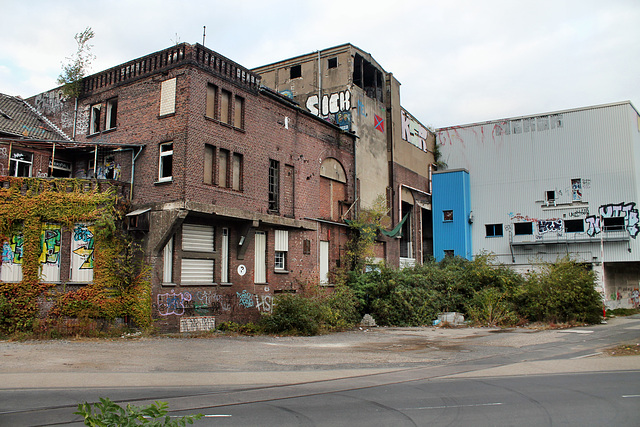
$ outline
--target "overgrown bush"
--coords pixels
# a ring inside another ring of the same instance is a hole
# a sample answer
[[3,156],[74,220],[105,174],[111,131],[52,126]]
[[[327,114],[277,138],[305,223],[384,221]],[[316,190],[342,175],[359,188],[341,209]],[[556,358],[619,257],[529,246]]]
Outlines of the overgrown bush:
[[345,286],[337,285],[333,292],[317,287],[308,288],[301,294],[281,294],[275,298],[272,313],[264,315],[260,323],[266,333],[280,333],[298,335],[314,335],[324,332],[346,329],[353,326],[358,320],[357,301],[351,290]]
[[92,404],[86,402],[78,405],[78,409],[74,414],[84,417],[84,424],[91,427],[114,426],[124,427],[144,425],[151,426],[184,427],[187,424],[193,424],[194,420],[202,419],[203,414],[199,414],[173,418],[168,415],[168,402],[157,401],[147,406],[137,406],[129,404],[124,408],[107,398],[100,398],[100,402]]
[[596,323],[601,320],[602,310],[602,302],[600,294],[595,290],[595,274],[592,270],[588,270],[585,266],[567,258],[563,258],[554,263],[544,264],[540,269],[528,273],[524,291],[519,298],[521,313],[531,321]]
[[485,326],[510,326],[518,323],[518,316],[514,304],[509,300],[507,292],[504,292],[495,287],[488,287],[480,291],[476,291],[473,297],[467,305],[467,313],[471,321],[477,324]]

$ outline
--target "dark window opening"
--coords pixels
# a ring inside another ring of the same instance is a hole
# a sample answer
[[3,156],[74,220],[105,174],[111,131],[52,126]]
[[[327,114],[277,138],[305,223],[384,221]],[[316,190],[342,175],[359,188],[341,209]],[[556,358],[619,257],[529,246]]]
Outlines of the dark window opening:
[[615,217],[611,218],[605,218],[603,219],[604,231],[608,232],[611,231],[623,231],[625,228],[625,222],[624,217]]
[[565,232],[569,233],[573,233],[584,232],[584,223],[582,219],[578,219],[574,220],[565,220],[564,222],[564,226]]
[[301,65],[295,65],[290,68],[290,79],[292,79],[302,77],[301,69]]
[[116,128],[117,120],[117,108],[118,104],[117,97],[108,101],[106,107],[106,122],[105,127],[107,130]]
[[338,64],[337,58],[329,58],[327,62],[328,66],[329,69],[336,68],[337,68]]
[[503,225],[501,224],[487,224],[485,225],[486,229],[486,237],[499,237],[503,236]]
[[443,210],[443,221],[445,222],[449,222],[453,221],[454,217],[453,216],[453,210]]
[[514,234],[517,235],[532,235],[533,233],[533,227],[532,222],[525,222],[523,223],[515,223],[514,226]]
[[445,258],[454,257],[454,250],[444,250],[444,254]]
[[383,93],[384,85],[382,72],[373,65],[357,53],[354,58],[354,62],[353,83],[364,90],[366,95],[371,98],[378,100],[379,102],[383,102]]
[[402,227],[402,233],[400,241],[400,257],[407,258],[413,258],[413,236],[412,217],[412,213],[413,205],[412,205],[403,201],[401,207],[403,216],[408,215]]
[[303,241],[303,254],[307,255],[311,254],[311,241],[307,239],[306,239],[304,240]]
[[555,201],[556,197],[555,195],[555,191],[546,191],[546,199],[548,202],[552,202]]
[[279,212],[279,162],[274,160],[270,160],[268,175],[268,210],[272,212]]

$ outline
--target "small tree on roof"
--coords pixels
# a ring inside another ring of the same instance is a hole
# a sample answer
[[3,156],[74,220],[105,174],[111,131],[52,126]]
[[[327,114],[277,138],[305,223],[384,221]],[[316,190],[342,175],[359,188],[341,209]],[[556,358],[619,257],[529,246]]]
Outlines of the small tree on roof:
[[64,96],[68,98],[77,98],[80,94],[82,88],[81,83],[92,61],[96,57],[89,52],[93,46],[88,43],[95,35],[93,30],[88,26],[83,32],[79,33],[74,36],[77,44],[77,51],[73,56],[66,58],[69,62],[62,66],[62,71],[57,80],[58,84],[62,85],[62,91]]

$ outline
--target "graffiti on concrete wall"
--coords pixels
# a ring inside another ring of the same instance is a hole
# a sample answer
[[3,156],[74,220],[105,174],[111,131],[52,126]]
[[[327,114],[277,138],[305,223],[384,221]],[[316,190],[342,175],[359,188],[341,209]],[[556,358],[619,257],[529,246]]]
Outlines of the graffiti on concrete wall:
[[409,114],[405,111],[401,109],[402,135],[402,139],[408,142],[424,151],[428,151],[427,144],[428,132],[427,128],[422,125]]
[[349,90],[345,90],[340,92],[324,95],[320,102],[318,95],[312,95],[307,98],[306,105],[308,111],[317,116],[328,116],[329,114],[333,114],[350,111],[351,107],[351,94]]
[[622,228],[626,230],[632,238],[636,238],[640,230],[639,225],[640,220],[635,202],[622,203],[601,205],[598,210],[598,215],[592,215],[585,218],[587,225],[587,234],[592,237],[600,233],[606,223],[604,220],[611,218],[620,218],[623,220],[623,224]]
[[374,115],[374,128],[379,131],[383,133],[384,133],[384,119],[381,117],[377,115]]

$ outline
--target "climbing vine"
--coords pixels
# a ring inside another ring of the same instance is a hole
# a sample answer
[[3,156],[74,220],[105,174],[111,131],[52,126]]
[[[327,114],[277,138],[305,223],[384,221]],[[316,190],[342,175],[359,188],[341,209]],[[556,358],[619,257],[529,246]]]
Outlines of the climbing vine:
[[[6,332],[29,331],[39,313],[38,297],[45,295],[55,301],[48,314],[50,318],[63,317],[84,317],[112,319],[116,317],[128,317],[141,326],[148,326],[150,322],[150,286],[147,277],[148,272],[141,260],[142,252],[119,227],[126,206],[113,190],[102,191],[89,180],[0,177],[0,241],[9,242],[13,236],[22,233],[22,281],[18,283],[0,283],[0,329]],[[42,249],[42,232],[44,224],[56,223],[71,230],[78,223],[94,223],[94,281],[76,291],[60,292],[53,290],[56,284],[40,283],[40,260]]]

